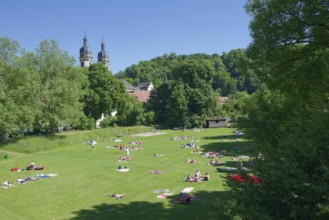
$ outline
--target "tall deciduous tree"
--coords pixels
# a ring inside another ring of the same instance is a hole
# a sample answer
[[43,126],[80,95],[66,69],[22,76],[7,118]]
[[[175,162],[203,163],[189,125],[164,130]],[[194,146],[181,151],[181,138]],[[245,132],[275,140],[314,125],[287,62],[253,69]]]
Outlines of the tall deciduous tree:
[[30,68],[26,60],[18,56],[19,49],[19,45],[18,43],[7,38],[0,38],[0,135],[2,140],[5,140],[9,137],[13,137],[21,135],[25,132],[32,130],[35,117],[39,113],[40,113],[36,107],[36,103],[38,103],[38,97],[40,86],[37,72],[32,68]]
[[165,124],[167,119],[167,103],[168,99],[171,95],[171,91],[168,83],[163,83],[157,88],[151,91],[150,98],[147,104],[147,110],[155,112],[155,122],[159,124]]
[[116,110],[119,118],[125,117],[128,113],[131,100],[127,93],[123,84],[119,82],[103,64],[98,63],[90,66],[88,70],[88,80],[89,78],[88,92],[84,98],[84,105],[85,103],[84,111],[87,116],[90,116],[96,120],[101,118],[102,114],[106,115],[110,115],[112,111]]
[[213,90],[211,85],[215,73],[215,69],[211,62],[207,61],[202,61],[198,62],[194,61],[184,61],[173,70],[173,75],[175,82],[172,83],[171,88],[172,93],[168,101],[168,113],[167,120],[171,126],[179,126],[186,123],[190,126],[203,126],[205,122],[205,118],[216,115],[218,111],[218,97]]
[[82,114],[82,103],[80,102],[82,85],[85,80],[85,76],[82,74],[78,74],[74,65],[74,58],[59,49],[58,44],[54,41],[45,40],[41,42],[36,51],[36,55],[35,70],[39,73],[41,85],[41,89],[39,95],[40,101],[38,106],[42,113],[36,118],[35,128],[42,131],[53,133],[55,133],[58,127],[70,127],[78,124]]
[[329,213],[329,143],[328,127],[329,121],[328,113],[329,109],[329,63],[329,6],[328,1],[318,0],[276,0],[268,1],[250,0],[246,6],[248,12],[253,18],[251,25],[252,36],[254,40],[249,49],[250,54],[257,60],[257,73],[262,85],[250,107],[248,117],[241,125],[248,129],[250,136],[254,138],[257,150],[262,153],[262,159],[256,159],[253,172],[265,180],[263,186],[255,187],[250,185],[239,191],[239,204],[234,211],[246,219],[258,217],[264,219],[329,219]]

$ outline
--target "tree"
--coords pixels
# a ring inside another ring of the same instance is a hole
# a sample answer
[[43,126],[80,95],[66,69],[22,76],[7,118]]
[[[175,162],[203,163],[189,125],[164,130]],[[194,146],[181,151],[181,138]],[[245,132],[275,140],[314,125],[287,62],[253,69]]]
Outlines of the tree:
[[[174,71],[180,64],[188,61],[201,62],[207,62],[215,68],[212,78],[211,84],[214,90],[216,90],[221,95],[225,96],[233,94],[237,91],[243,91],[247,90],[251,94],[255,89],[255,81],[253,72],[251,70],[250,66],[252,62],[245,54],[244,50],[240,49],[235,51],[229,52],[229,56],[224,53],[222,57],[217,54],[208,55],[200,53],[188,55],[177,55],[174,53],[168,55],[168,54],[146,61],[142,61],[129,67],[115,75],[118,79],[124,79],[128,82],[133,84],[136,86],[141,82],[153,82],[156,88],[164,82],[170,82],[175,78]],[[237,71],[238,75],[230,74],[232,70],[232,66],[234,71]],[[227,63],[223,64],[223,57]]]
[[253,41],[248,51],[255,61],[255,70],[261,82],[261,87],[248,107],[248,116],[239,125],[246,130],[248,135],[253,138],[256,145],[256,150],[262,153],[263,159],[256,159],[253,173],[264,179],[265,183],[259,187],[248,185],[241,190],[237,190],[239,197],[239,202],[232,213],[246,218],[279,219],[329,219],[329,189],[328,185],[329,175],[329,157],[328,148],[329,138],[326,128],[329,122],[328,112],[329,108],[329,82],[328,50],[329,24],[329,6],[327,1],[318,0],[306,1],[293,0],[287,1],[282,0],[264,1],[249,1],[246,7],[248,12],[253,18],[251,26]]
[[150,98],[146,105],[146,110],[155,112],[155,122],[159,124],[165,124],[167,119],[167,103],[168,99],[171,95],[171,91],[168,83],[162,83],[159,87],[151,91]]
[[22,58],[18,56],[19,47],[18,43],[7,38],[0,38],[0,137],[3,142],[10,137],[20,136],[33,129],[34,118],[41,112],[36,107],[36,103],[38,103],[38,97],[40,86],[37,72],[30,68],[26,58],[24,60],[25,54]]
[[17,53],[19,52],[20,48],[19,43],[16,41],[14,41],[7,37],[2,37],[4,38],[0,38],[0,59],[2,63],[8,65],[12,65],[15,61],[17,57]]
[[179,82],[170,90],[172,90],[171,94],[168,98],[167,104],[166,109],[167,107],[167,121],[166,123],[171,127],[181,126],[185,123],[186,123],[188,112],[188,100],[185,94],[184,88],[184,84],[180,82]]
[[116,110],[119,118],[125,118],[129,111],[129,107],[131,100],[126,92],[123,84],[119,82],[103,64],[97,63],[99,64],[92,64],[88,69],[88,76],[89,82],[87,90],[88,91],[84,98],[84,111],[87,116],[91,116],[94,120],[98,120],[103,114],[107,116],[112,112]]
[[58,127],[70,127],[78,124],[82,114],[82,104],[80,100],[83,91],[82,86],[85,80],[85,76],[79,73],[75,67],[74,69],[74,58],[69,56],[66,52],[61,51],[58,47],[58,44],[54,41],[48,41],[46,40],[41,42],[36,51],[35,62],[34,69],[38,72],[40,80],[41,87],[39,95],[39,103],[38,107],[41,111],[41,114],[36,118],[35,125],[35,129],[53,134],[57,131]]
[[[237,85],[237,90],[240,91],[246,91],[250,94],[252,93],[256,90],[258,81],[256,76],[252,68],[253,62],[247,55],[247,54],[244,49],[235,49],[237,50],[232,50],[227,53],[223,53],[221,57],[226,67],[232,78],[236,80],[235,84]],[[231,94],[233,93],[228,93]]]
[[[218,97],[213,90],[211,86],[215,73],[215,69],[211,62],[207,61],[202,61],[198,62],[194,61],[184,61],[173,70],[173,77],[175,81],[172,83],[171,88],[172,93],[168,101],[168,105],[167,110],[168,114],[167,119],[171,126],[179,126],[188,123],[189,126],[204,126],[206,117],[215,116],[218,112]],[[197,120],[196,118],[201,118]]]

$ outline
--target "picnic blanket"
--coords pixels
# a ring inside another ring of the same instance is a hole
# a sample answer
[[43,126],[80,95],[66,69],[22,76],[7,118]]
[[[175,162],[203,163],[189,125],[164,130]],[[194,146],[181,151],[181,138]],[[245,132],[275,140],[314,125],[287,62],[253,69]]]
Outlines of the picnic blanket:
[[127,172],[131,169],[125,168],[121,169],[116,169],[117,171],[122,172]]
[[[239,174],[234,174],[236,175],[229,175],[228,178],[234,181],[242,183],[246,183],[247,181],[246,179]],[[259,178],[255,176],[250,175],[250,176],[247,177],[255,184],[259,184],[263,182],[264,181]]]
[[190,192],[194,190],[194,187],[186,187],[188,188],[184,188],[181,192],[182,193],[186,193]]
[[165,193],[158,195],[157,198],[163,199],[167,198],[167,197],[172,195],[174,193]]
[[14,167],[9,170],[14,171],[15,171],[19,172],[20,170],[20,168],[18,167]]
[[42,178],[47,178],[56,176],[59,174],[48,173],[50,174],[38,174],[37,177]]

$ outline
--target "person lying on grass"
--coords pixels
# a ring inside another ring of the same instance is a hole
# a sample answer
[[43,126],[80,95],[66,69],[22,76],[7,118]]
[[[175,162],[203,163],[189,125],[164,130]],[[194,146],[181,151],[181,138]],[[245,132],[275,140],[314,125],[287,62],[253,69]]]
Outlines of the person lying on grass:
[[117,199],[123,199],[125,196],[125,194],[115,194],[107,193],[104,195],[108,196],[113,197]]
[[5,179],[2,184],[1,186],[4,188],[9,188],[15,186],[13,185],[8,181]]
[[159,170],[152,170],[148,173],[153,174],[161,174],[163,172]]
[[208,165],[219,166],[217,165],[222,165],[225,164],[221,161],[215,160],[211,160],[209,164],[208,162]]
[[178,202],[185,204],[191,204],[192,202],[193,201],[197,199],[197,197],[191,194],[180,192],[182,193],[180,193],[178,198],[173,201]]
[[198,161],[194,158],[192,159],[188,158],[185,162],[186,163],[194,163]]
[[126,168],[128,167],[118,166],[117,171],[122,172],[127,172],[131,169]]
[[122,158],[121,156],[119,160],[123,161],[127,161],[131,159],[130,158],[125,156],[122,156]]
[[37,178],[31,176],[27,176],[29,177],[25,178],[26,183],[27,182],[40,180],[41,179]]
[[17,179],[17,183],[22,184],[24,184],[26,181],[20,177]]

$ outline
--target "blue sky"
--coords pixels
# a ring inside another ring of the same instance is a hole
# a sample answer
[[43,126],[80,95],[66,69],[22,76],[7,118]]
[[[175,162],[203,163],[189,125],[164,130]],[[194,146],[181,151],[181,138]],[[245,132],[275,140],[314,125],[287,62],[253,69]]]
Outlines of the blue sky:
[[44,39],[57,41],[61,50],[66,51],[77,60],[78,66],[79,50],[83,43],[83,38],[86,31],[89,45],[93,52],[93,62],[97,62],[97,54],[100,50],[102,38],[104,38],[105,47],[110,57],[110,70],[115,73],[143,60],[148,60],[165,54],[174,53],[179,55],[186,54],[201,53],[210,54],[228,52],[233,49],[246,48],[251,41],[248,25],[251,19],[245,12],[243,6],[247,0],[107,0],[2,0],[0,18],[0,37],[8,37],[19,42],[20,47],[32,52],[38,45]]

